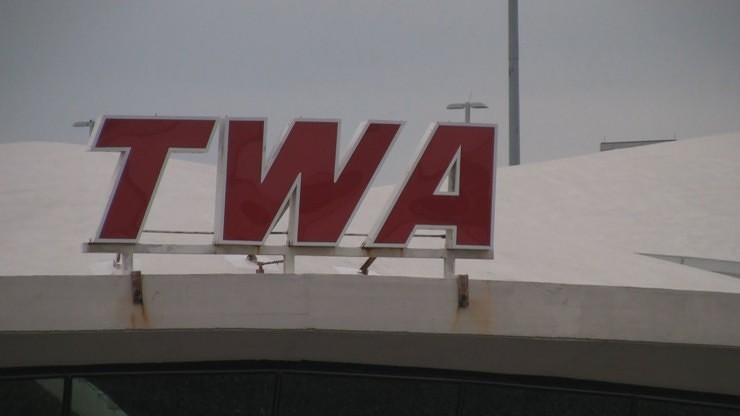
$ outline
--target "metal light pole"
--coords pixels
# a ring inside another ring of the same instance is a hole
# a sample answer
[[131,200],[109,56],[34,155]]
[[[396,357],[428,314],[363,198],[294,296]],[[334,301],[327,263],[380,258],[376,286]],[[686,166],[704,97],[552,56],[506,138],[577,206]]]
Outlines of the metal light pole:
[[78,121],[73,123],[73,127],[89,127],[89,135],[93,134],[92,133],[95,121],[91,119],[87,121]]
[[519,108],[519,67],[518,36],[518,0],[509,0],[508,5],[508,23],[509,29],[508,44],[509,66],[509,165],[520,165],[520,131]]
[[464,103],[454,103],[447,105],[447,109],[465,109],[465,122],[470,124],[470,109],[472,108],[479,109],[488,108],[486,105],[480,102],[472,102],[468,101]]

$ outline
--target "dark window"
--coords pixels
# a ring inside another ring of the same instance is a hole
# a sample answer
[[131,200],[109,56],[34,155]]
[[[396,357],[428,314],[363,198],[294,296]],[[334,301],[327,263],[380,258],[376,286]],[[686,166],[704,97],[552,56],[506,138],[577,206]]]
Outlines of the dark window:
[[22,380],[0,380],[0,415],[7,416],[39,416],[62,415],[62,401],[64,384],[63,379],[24,379]]
[[462,416],[518,416],[523,415],[525,390],[516,388],[508,388],[495,386],[471,384],[466,386],[465,395],[465,399],[463,405]]
[[626,397],[541,389],[528,389],[487,385],[471,384],[466,387],[462,416],[543,416],[547,415],[560,416],[584,416],[588,415],[601,416],[630,416],[631,399]]
[[201,416],[243,415],[270,416],[276,376],[272,374],[251,374],[219,373],[212,374],[122,375],[80,377],[73,380],[72,395],[72,411],[82,414],[102,414],[96,409],[119,409],[129,416],[189,415]]
[[439,415],[449,416],[457,414],[458,387],[452,383],[418,380],[368,377],[334,376],[307,374],[286,374],[283,378],[279,411],[280,416],[382,416],[397,415],[410,416],[421,415],[432,416]]
[[245,362],[216,365],[208,363],[161,366],[123,366],[98,370],[87,367],[82,373],[71,370],[30,374],[33,369],[23,369],[0,376],[0,416],[113,416],[194,415],[295,416],[558,416],[740,416],[740,397],[714,395],[582,382],[566,385],[563,381],[535,379],[533,383],[502,376],[460,376],[451,372],[415,371],[366,367],[357,368],[322,364],[266,363]]
[[637,408],[637,416],[740,416],[740,410],[736,410],[711,406],[652,400],[639,400]]

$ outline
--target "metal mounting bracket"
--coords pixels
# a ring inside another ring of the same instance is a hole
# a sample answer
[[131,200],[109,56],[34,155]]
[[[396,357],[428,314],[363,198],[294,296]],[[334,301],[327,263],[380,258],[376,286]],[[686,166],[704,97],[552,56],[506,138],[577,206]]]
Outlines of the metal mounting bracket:
[[457,278],[458,300],[458,308],[467,308],[469,305],[469,278],[467,274],[462,275],[458,275]]
[[132,301],[134,305],[143,305],[143,299],[142,276],[141,271],[133,271],[130,273],[132,292]]
[[377,258],[378,257],[368,257],[366,261],[361,265],[360,270],[363,275],[368,275],[369,273],[369,268]]

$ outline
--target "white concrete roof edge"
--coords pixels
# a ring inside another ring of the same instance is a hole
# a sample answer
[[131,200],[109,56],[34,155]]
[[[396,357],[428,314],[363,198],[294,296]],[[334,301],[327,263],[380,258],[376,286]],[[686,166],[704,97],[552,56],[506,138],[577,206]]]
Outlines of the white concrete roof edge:
[[302,329],[379,332],[437,333],[455,335],[512,336],[554,339],[604,340],[740,347],[740,325],[734,317],[740,316],[740,294],[524,282],[470,281],[470,307],[461,309],[457,306],[457,282],[452,279],[436,280],[396,277],[348,279],[344,276],[325,275],[245,276],[150,275],[143,278],[143,307],[132,303],[130,276],[0,277],[0,293],[14,293],[0,305],[0,332],[37,331],[132,330],[136,329],[159,330],[211,328],[295,330]]

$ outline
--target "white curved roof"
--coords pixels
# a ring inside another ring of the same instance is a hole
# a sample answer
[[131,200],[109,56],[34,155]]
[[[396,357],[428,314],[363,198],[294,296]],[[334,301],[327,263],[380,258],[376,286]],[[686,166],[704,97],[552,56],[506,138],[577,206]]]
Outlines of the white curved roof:
[[[740,263],[740,132],[731,134],[679,141],[527,165],[499,168],[497,176],[495,231],[495,260],[457,260],[457,273],[468,273],[472,279],[527,281],[740,292],[740,279],[683,266],[635,254],[641,253],[706,258]],[[93,275],[114,273],[111,255],[83,254],[79,246],[95,232],[109,193],[117,154],[87,152],[85,146],[44,142],[0,144],[0,275]],[[215,166],[170,159],[145,227],[150,230],[212,231],[215,206]],[[135,267],[147,273],[253,273],[257,267],[240,256],[185,256],[135,255]],[[371,268],[371,273],[399,276],[441,276],[441,261],[410,259],[378,259]],[[354,274],[365,259],[299,257],[295,269],[297,273]],[[393,190],[392,186],[375,187],[366,198],[349,232],[367,232]],[[145,234],[142,241],[203,243],[210,244],[211,236]],[[344,245],[359,245],[359,238],[342,240]],[[266,266],[266,272],[280,272],[281,265]]]

